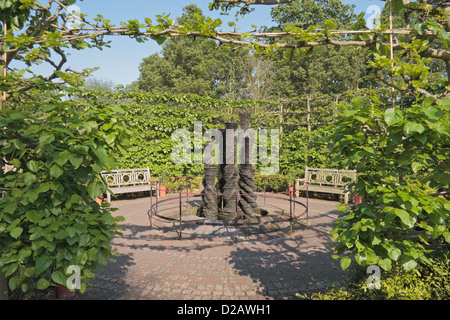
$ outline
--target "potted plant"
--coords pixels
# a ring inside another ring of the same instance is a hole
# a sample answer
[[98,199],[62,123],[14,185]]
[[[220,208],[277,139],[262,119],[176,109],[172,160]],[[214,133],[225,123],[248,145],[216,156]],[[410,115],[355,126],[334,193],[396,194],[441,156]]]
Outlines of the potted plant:
[[166,186],[160,184],[159,187],[159,196],[161,197],[165,197],[166,195]]
[[166,185],[163,185],[164,183],[168,183],[167,182],[170,177],[169,173],[167,171],[163,171],[160,176],[159,189],[159,193],[160,197],[162,197],[166,196],[167,189]]
[[59,299],[69,298],[74,296],[75,295],[75,291],[73,291],[69,290],[66,286],[62,285],[57,285],[56,288],[56,297]]

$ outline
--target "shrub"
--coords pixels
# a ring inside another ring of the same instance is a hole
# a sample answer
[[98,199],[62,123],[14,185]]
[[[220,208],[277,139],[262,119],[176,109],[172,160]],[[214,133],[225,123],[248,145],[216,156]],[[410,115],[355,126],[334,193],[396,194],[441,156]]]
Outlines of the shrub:
[[105,191],[106,187],[99,174],[103,169],[109,169],[115,165],[114,160],[109,156],[109,152],[117,152],[125,133],[115,117],[115,113],[121,109],[80,109],[71,102],[57,102],[44,106],[42,118],[36,118],[27,113],[8,110],[0,114],[0,159],[13,166],[14,170],[6,172],[0,170],[0,185],[5,192],[0,202],[0,272],[6,276],[11,291],[19,288],[24,292],[31,290],[30,285],[36,284],[38,289],[45,289],[49,286],[57,284],[66,285],[67,276],[66,271],[70,265],[79,266],[81,273],[81,292],[86,289],[88,281],[94,277],[93,271],[114,256],[110,244],[114,236],[120,234],[117,222],[121,217],[113,218],[107,204],[99,205],[94,200]]
[[412,271],[405,271],[403,267],[398,267],[388,272],[382,272],[380,284],[380,289],[368,289],[366,282],[369,276],[366,272],[366,269],[356,265],[348,269],[348,275],[347,284],[342,288],[335,287],[324,293],[315,293],[310,296],[302,295],[299,297],[316,300],[421,300],[435,300],[450,299],[450,279],[449,275],[450,265],[450,261],[448,257],[449,251],[447,246],[447,250],[441,250],[431,259],[431,265],[422,264]]
[[414,269],[419,264],[426,263],[430,264],[429,258],[432,252],[429,248],[431,243],[443,241],[450,243],[450,203],[448,196],[450,177],[448,170],[450,160],[448,156],[450,136],[449,118],[450,98],[439,99],[427,98],[405,108],[388,108],[374,96],[371,100],[360,98],[354,100],[352,105],[344,106],[333,141],[337,160],[341,166],[358,170],[358,181],[351,186],[364,200],[361,204],[353,206],[341,206],[342,212],[333,227],[332,235],[336,243],[336,250],[341,259],[341,265],[344,270],[353,261],[364,267],[377,264],[386,272],[400,264],[407,271]]

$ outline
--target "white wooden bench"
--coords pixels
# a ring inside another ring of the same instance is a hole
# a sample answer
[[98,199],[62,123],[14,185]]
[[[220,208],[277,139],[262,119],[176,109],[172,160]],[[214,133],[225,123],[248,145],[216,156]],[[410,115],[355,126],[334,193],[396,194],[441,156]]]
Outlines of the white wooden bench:
[[[302,179],[295,179],[297,191],[300,187],[300,183],[308,184],[308,191],[338,194],[344,194],[344,203],[347,204],[349,199],[349,194],[348,185],[356,180],[357,175],[356,170],[342,170],[322,168],[313,168],[305,167],[305,177]],[[298,197],[298,190],[296,195]]]
[[149,167],[145,168],[127,169],[112,170],[110,171],[103,171],[101,175],[107,184],[108,188],[107,195],[107,200],[110,204],[111,200],[111,194],[109,190],[114,194],[119,194],[135,192],[149,191],[156,190],[157,193],[159,193],[159,185],[160,179],[151,179]]

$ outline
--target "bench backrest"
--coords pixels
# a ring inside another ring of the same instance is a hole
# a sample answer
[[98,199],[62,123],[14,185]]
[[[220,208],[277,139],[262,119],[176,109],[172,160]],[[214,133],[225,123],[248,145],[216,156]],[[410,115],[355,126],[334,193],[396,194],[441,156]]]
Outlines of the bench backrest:
[[150,176],[150,171],[148,167],[147,168],[125,169],[114,170],[108,171],[102,171],[101,175],[107,183],[109,188],[125,187],[130,186],[149,185],[151,177]]
[[313,168],[305,167],[305,180],[308,184],[329,186],[340,187],[344,187],[351,183],[356,181],[356,170],[342,170],[322,168]]

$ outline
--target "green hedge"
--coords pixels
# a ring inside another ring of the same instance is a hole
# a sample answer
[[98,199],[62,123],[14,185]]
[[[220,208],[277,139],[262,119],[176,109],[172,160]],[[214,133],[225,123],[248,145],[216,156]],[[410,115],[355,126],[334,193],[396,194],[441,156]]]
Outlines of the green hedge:
[[348,281],[344,287],[339,288],[335,287],[323,293],[316,293],[309,296],[305,295],[298,295],[298,297],[315,300],[446,300],[450,299],[450,280],[449,273],[450,271],[449,246],[446,246],[440,250],[431,258],[432,264],[428,265],[422,264],[412,271],[406,271],[401,267],[395,268],[388,272],[381,271],[380,289],[369,289],[366,283],[370,274],[366,274],[366,269],[359,266],[353,266],[349,271],[349,276]]

